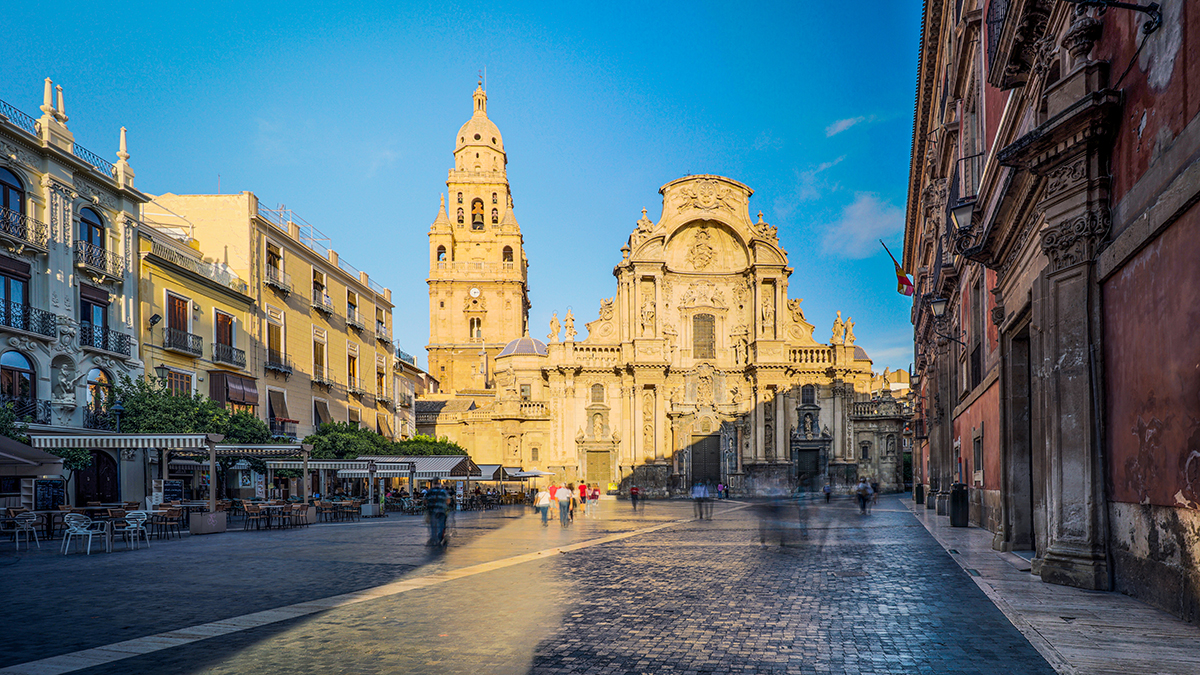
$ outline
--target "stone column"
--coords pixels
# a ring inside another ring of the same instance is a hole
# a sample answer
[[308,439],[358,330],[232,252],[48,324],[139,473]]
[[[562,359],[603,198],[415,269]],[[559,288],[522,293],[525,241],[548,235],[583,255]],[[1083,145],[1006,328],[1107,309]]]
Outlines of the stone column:
[[761,394],[764,390],[756,386],[754,389],[755,405],[755,416],[754,423],[753,440],[755,451],[755,463],[762,464],[766,462],[765,446],[765,406],[769,404],[763,400]]
[[787,423],[784,402],[785,394],[777,388],[774,398],[775,413],[774,418],[775,422],[774,433],[774,451],[773,456],[776,463],[782,462],[786,454],[786,443],[785,445]]

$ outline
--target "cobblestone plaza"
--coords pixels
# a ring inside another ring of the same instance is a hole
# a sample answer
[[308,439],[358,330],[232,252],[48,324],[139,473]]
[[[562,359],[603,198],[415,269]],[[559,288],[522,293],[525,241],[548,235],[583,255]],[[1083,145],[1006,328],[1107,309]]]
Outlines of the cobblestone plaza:
[[[400,516],[279,531],[241,532],[154,542],[151,548],[105,555],[56,555],[54,543],[29,552],[2,551],[6,582],[0,592],[11,616],[23,618],[0,648],[1,673],[765,673],[1052,673],[1056,672],[975,581],[1028,577],[987,551],[972,558],[965,541],[948,553],[902,498],[888,497],[865,517],[847,500],[786,507],[773,516],[755,502],[718,501],[712,520],[692,520],[692,505],[684,501],[653,501],[636,514],[626,501],[604,500],[598,518],[578,517],[570,528],[544,527],[524,506],[457,514],[451,544],[444,552],[427,549],[421,518]],[[1173,628],[1196,643],[1195,628],[1161,615],[1160,638]],[[1118,602],[1140,603],[1116,594],[1092,594]],[[1157,672],[1183,672],[1160,660]],[[1038,582],[1035,587],[1087,594]]]

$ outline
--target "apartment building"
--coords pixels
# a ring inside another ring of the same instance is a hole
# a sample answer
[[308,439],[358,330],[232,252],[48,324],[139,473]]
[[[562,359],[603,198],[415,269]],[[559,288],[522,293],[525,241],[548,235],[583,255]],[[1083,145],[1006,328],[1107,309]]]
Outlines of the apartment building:
[[[112,383],[122,376],[140,376],[144,368],[134,347],[139,323],[136,268],[133,258],[138,236],[140,207],[148,198],[135,188],[124,128],[120,129],[116,164],[78,144],[69,128],[63,89],[46,80],[39,119],[0,100],[0,345],[0,401],[11,405],[33,432],[70,434],[112,428],[113,422],[106,410]],[[74,472],[62,493],[75,501],[118,501],[123,493],[138,494],[145,479],[145,465],[135,453],[95,449],[90,467]],[[4,482],[11,489],[26,489],[36,476],[18,476]]]
[[160,221],[179,219],[152,202],[144,208],[145,223],[139,234],[139,301],[142,315],[140,349],[146,371],[162,379],[171,391],[183,394],[202,393],[233,408],[256,412],[260,402],[257,382],[260,365],[248,327],[256,307],[248,282],[232,271],[224,261],[205,256],[198,240],[192,236],[190,229]]
[[430,376],[425,370],[418,366],[416,358],[402,350],[396,349],[394,368],[394,380],[397,439],[409,439],[417,433],[417,420],[415,402],[416,397],[431,393],[437,393],[438,381]]
[[254,353],[251,360],[258,398],[257,411],[279,438],[304,438],[324,422],[347,422],[366,426],[390,438],[395,438],[391,292],[342,259],[322,232],[285,208],[269,209],[251,192],[232,195],[163,195],[155,198],[155,206],[172,215],[161,219],[175,227],[187,227],[213,251],[221,250],[221,264],[246,282],[255,304],[246,328]]

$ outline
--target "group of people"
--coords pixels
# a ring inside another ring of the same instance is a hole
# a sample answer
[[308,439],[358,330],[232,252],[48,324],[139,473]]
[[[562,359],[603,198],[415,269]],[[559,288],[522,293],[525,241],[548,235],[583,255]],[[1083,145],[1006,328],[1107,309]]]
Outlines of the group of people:
[[596,515],[601,494],[598,485],[589,485],[582,483],[577,486],[572,483],[565,486],[552,485],[539,491],[534,498],[534,507],[540,513],[543,526],[548,526],[552,506],[557,504],[558,518],[561,527],[568,527],[574,519],[577,508],[582,506],[586,516],[591,517]]

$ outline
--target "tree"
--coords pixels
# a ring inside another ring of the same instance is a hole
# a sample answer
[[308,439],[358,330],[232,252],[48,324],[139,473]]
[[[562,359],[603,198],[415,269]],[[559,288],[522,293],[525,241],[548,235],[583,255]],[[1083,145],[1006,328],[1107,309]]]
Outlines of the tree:
[[319,425],[317,432],[305,438],[303,442],[313,444],[312,458],[317,459],[353,459],[359,456],[390,454],[389,449],[392,443],[372,430],[346,423],[336,422]]
[[468,455],[467,450],[454,442],[450,441],[448,437],[437,438],[432,436],[417,434],[412,438],[394,443],[393,447],[396,452],[387,454],[412,455]]

